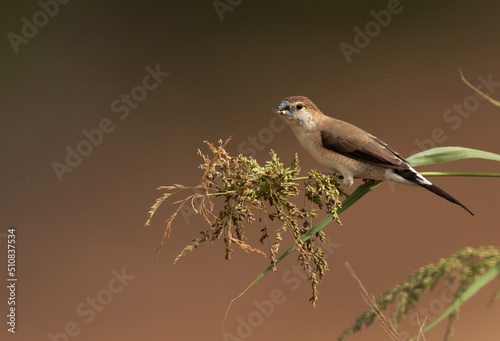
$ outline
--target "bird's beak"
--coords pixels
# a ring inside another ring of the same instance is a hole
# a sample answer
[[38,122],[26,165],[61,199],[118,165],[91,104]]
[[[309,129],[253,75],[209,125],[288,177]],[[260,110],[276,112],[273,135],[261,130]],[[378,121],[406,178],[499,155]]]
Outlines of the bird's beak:
[[294,118],[293,117],[291,114],[289,108],[290,110],[289,102],[286,100],[285,100],[281,102],[277,109],[277,113],[290,118]]

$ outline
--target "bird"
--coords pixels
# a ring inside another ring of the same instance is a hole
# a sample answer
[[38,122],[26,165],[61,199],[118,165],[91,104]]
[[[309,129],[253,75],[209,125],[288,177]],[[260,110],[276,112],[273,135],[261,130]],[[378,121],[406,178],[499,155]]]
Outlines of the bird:
[[304,96],[291,96],[283,99],[277,108],[276,113],[283,117],[291,128],[302,147],[314,157],[320,163],[337,173],[342,175],[342,185],[352,186],[355,178],[359,178],[367,180],[386,180],[409,185],[418,185],[447,200],[460,206],[472,215],[474,215],[469,209],[451,195],[428,180],[411,167],[409,163],[385,142],[371,134],[349,123],[326,115],[308,98]]

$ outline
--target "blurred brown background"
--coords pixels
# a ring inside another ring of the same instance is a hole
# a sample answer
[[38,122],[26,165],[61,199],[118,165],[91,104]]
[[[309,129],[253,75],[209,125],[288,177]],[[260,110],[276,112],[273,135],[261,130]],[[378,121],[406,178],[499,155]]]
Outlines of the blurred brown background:
[[[382,293],[405,279],[408,274],[465,246],[499,245],[498,206],[499,179],[433,178],[435,182],[458,198],[477,215],[473,218],[457,206],[418,188],[382,185],[341,216],[344,226],[330,225],[325,229],[334,248],[329,260],[331,269],[320,283],[320,303],[314,310],[308,301],[311,287],[290,272],[297,260],[291,256],[231,308],[223,335],[221,325],[228,303],[268,265],[266,259],[236,249],[230,262],[225,261],[222,242],[202,246],[172,266],[174,258],[204,227],[200,219],[179,217],[158,261],[152,258],[174,205],[164,205],[157,213],[150,229],[144,227],[148,209],[160,193],[155,187],[176,183],[196,185],[201,175],[197,150],[203,143],[234,135],[228,149],[233,153],[243,152],[265,162],[272,147],[287,165],[298,151],[304,174],[311,168],[326,171],[302,150],[289,128],[281,129],[281,121],[272,121],[273,110],[286,95],[307,95],[327,114],[351,122],[380,137],[404,156],[434,146],[460,145],[499,153],[500,110],[485,101],[475,101],[473,92],[459,79],[459,67],[474,85],[490,76],[493,97],[500,98],[499,2],[417,1],[323,2],[277,1],[271,2],[235,1],[160,2],[74,1],[64,4],[41,0],[1,4],[2,21],[0,154],[2,186],[0,208],[1,289],[0,293],[1,340],[219,340],[334,339],[367,307],[343,263],[348,260],[371,293]],[[464,305],[454,340],[498,340],[500,304],[486,308],[493,284]],[[17,227],[17,334],[7,333],[6,234],[10,226]],[[428,170],[500,171],[498,163],[474,160],[424,168]],[[439,289],[427,295],[417,310],[431,319],[443,312],[445,298]],[[348,61],[339,47],[342,42],[355,46],[355,26],[364,31],[367,24],[372,36]],[[66,164],[67,148],[78,148],[86,155],[58,179],[52,163]],[[383,330],[375,325],[350,339],[355,340],[389,340]],[[262,315],[254,304],[281,294],[278,304]],[[400,329],[403,337],[417,332],[416,314]],[[427,340],[442,340],[444,324],[427,334]],[[90,150],[83,131],[94,132],[95,146]],[[148,68],[170,73],[148,78],[143,86]],[[128,117],[121,95],[132,93]],[[102,124],[110,131],[101,137],[94,130]],[[376,24],[372,11],[381,15],[384,25]],[[443,136],[431,143],[435,129]],[[381,14],[393,9],[390,20]],[[254,327],[243,327],[250,320]]]

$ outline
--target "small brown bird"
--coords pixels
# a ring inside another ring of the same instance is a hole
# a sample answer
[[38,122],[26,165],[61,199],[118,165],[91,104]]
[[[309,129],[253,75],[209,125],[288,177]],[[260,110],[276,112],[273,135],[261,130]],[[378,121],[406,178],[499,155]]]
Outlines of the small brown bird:
[[409,163],[383,141],[361,129],[349,123],[324,115],[312,101],[306,97],[300,96],[293,96],[283,99],[277,109],[277,113],[283,116],[292,129],[301,145],[318,161],[343,177],[342,184],[352,186],[354,178],[381,180],[387,180],[409,185],[419,185],[451,202],[461,206],[472,215],[471,211],[456,199],[446,192],[426,179],[411,167]]

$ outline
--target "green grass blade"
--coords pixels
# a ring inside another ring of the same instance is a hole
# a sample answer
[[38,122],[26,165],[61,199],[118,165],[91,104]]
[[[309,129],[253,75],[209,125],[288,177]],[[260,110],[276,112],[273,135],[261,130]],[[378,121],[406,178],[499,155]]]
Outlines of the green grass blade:
[[407,160],[411,165],[415,167],[417,166],[434,164],[451,161],[470,158],[477,158],[500,161],[500,155],[493,153],[475,149],[460,147],[437,147],[413,155],[407,158]]
[[[344,200],[341,207],[337,210],[337,214],[339,215],[346,210],[366,194],[381,184],[383,182],[380,180],[378,181],[371,181],[359,186],[348,198]],[[319,222],[303,235],[300,239],[303,242],[309,239],[322,229],[329,223],[333,220],[332,214],[329,214]],[[293,246],[295,249],[295,244]],[[293,250],[288,249],[293,252]]]
[[[448,316],[459,307],[478,292],[482,288],[498,276],[500,276],[500,262],[499,262],[494,266],[476,281],[465,290],[463,294],[459,297],[439,316],[430,324],[422,330],[422,333],[426,332],[435,326]],[[415,335],[411,340],[415,340],[419,335]]]
[[500,177],[500,173],[484,172],[452,172],[448,171],[446,172],[420,172],[421,175],[425,177],[440,176],[456,176],[475,177]]

